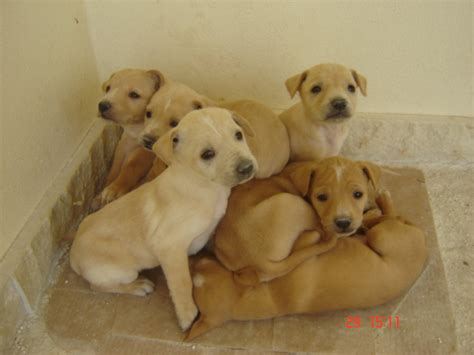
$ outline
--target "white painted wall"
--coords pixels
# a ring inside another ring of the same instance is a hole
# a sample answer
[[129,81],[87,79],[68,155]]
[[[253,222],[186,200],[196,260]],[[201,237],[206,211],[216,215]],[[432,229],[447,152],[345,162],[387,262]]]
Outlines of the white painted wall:
[[0,184],[1,188],[0,249],[0,260],[61,168],[70,157],[96,115],[96,103],[99,83],[92,48],[90,43],[83,3],[75,1],[52,2],[26,1],[2,1],[1,8],[2,22],[0,43],[3,48],[1,70],[1,95],[2,99],[1,114],[1,157]]
[[372,112],[408,113],[473,116],[472,1],[466,0],[452,0],[306,1],[297,0],[265,1],[222,0],[218,1],[95,1],[86,3],[92,41],[96,56],[100,78],[104,80],[115,70],[124,67],[144,67],[160,69],[166,74],[214,97],[234,98],[249,97],[257,98],[276,108],[287,107],[290,102],[283,83],[286,78],[316,63],[331,61],[339,62],[355,68],[367,76],[369,84],[369,97],[361,100],[360,111]]
[[473,116],[473,10],[471,1],[394,0],[390,1],[248,1],[232,0],[210,1],[107,1],[103,0],[87,1],[19,1],[1,0],[1,73],[0,149],[1,159],[0,182],[0,254],[1,258],[54,178],[78,145],[87,128],[96,115],[99,81],[107,78],[111,72],[123,67],[159,68],[166,74],[216,98],[230,98],[252,97],[263,101],[275,108],[283,108],[291,103],[282,83],[288,77],[316,63],[333,61],[347,64],[365,74],[369,81],[369,97],[361,100],[360,110],[370,112],[412,113]]

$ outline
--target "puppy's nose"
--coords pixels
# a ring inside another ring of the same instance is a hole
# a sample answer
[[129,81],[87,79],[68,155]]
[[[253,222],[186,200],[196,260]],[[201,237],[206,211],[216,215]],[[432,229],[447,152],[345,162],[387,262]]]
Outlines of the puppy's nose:
[[345,230],[351,225],[351,219],[349,218],[343,217],[345,218],[336,218],[334,221],[335,225],[340,229],[344,231]]
[[236,170],[239,175],[248,176],[253,172],[254,168],[252,161],[248,160],[244,160],[240,162],[236,169]]
[[152,150],[152,148],[157,139],[155,137],[148,135],[144,135],[142,138],[142,142],[144,147],[149,150]]
[[102,101],[98,103],[98,108],[101,113],[103,113],[107,111],[112,107],[110,103],[107,101]]
[[345,110],[347,105],[347,101],[344,99],[336,98],[338,99],[333,99],[331,102],[332,107],[337,110],[340,111],[341,111]]

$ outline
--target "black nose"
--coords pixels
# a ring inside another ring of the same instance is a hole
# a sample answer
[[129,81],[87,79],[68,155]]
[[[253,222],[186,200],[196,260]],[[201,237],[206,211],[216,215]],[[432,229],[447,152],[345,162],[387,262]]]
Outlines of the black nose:
[[350,225],[352,221],[348,218],[336,218],[334,221],[335,225],[340,229],[342,230],[346,230]]
[[103,113],[107,111],[112,107],[110,103],[107,101],[102,101],[98,103],[98,108],[101,113]]
[[346,109],[347,105],[347,101],[344,99],[339,99],[339,98],[331,101],[331,104],[333,108],[339,111],[342,111]]
[[156,141],[156,138],[148,135],[144,135],[142,138],[143,145],[146,149],[151,150],[153,146]]
[[248,176],[253,172],[254,167],[252,161],[248,160],[244,160],[240,162],[236,169],[237,173],[241,175]]

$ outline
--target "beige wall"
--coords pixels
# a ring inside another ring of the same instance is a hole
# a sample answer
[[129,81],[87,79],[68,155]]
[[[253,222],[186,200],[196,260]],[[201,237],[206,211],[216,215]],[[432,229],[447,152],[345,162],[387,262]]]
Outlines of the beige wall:
[[0,253],[1,258],[56,175],[76,148],[96,113],[98,79],[106,79],[111,72],[122,67],[155,67],[215,98],[255,97],[276,108],[282,108],[290,103],[282,82],[289,76],[315,63],[330,61],[345,63],[365,74],[369,80],[369,98],[361,100],[360,111],[454,115],[473,115],[473,44],[472,3],[468,1],[287,1],[154,1],[87,1],[85,5],[78,1],[32,1],[1,1],[1,71],[0,152],[1,156]]
[[1,41],[3,48],[1,74],[3,104],[1,108],[1,183],[2,190],[1,203],[2,213],[1,217],[0,254],[1,258],[61,168],[77,147],[96,114],[95,105],[98,85],[95,61],[89,39],[86,18],[83,6],[80,2],[38,2],[2,1],[3,23],[1,29]]
[[472,68],[472,2],[455,0],[435,1],[431,0],[361,1],[249,1],[237,0],[208,1],[120,1],[89,1],[86,6],[100,78],[105,80],[111,72],[122,67],[157,67],[167,74],[215,97],[235,98],[244,97],[258,98],[276,108],[286,107],[290,102],[282,82],[289,76],[319,62],[336,61],[354,67],[367,76],[369,83],[369,98],[361,100],[360,110],[368,112],[411,113],[449,115],[473,115]]

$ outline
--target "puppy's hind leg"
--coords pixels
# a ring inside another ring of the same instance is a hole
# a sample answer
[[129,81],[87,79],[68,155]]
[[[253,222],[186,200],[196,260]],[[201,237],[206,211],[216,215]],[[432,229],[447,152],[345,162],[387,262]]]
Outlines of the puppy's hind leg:
[[145,277],[138,277],[138,273],[135,271],[125,271],[103,267],[105,268],[101,268],[101,273],[100,277],[94,277],[94,275],[86,275],[85,277],[90,283],[92,290],[96,291],[112,293],[120,293],[141,296],[145,296],[154,291],[154,283]]

